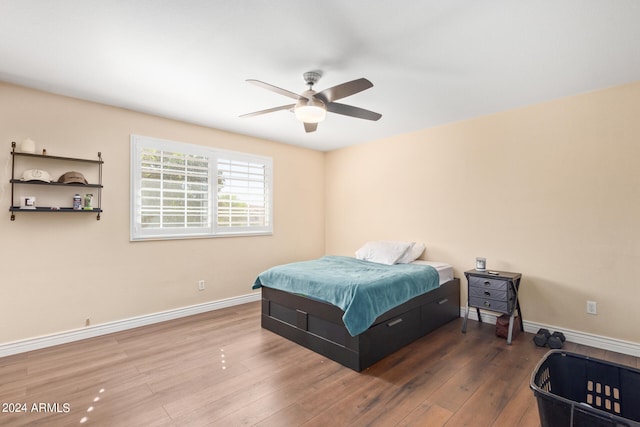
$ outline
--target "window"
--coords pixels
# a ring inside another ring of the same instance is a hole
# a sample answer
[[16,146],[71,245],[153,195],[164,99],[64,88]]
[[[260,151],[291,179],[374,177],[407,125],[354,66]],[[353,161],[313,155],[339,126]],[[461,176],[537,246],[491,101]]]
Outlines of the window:
[[222,150],[141,136],[131,135],[131,240],[265,234],[272,233],[272,159],[265,157]]

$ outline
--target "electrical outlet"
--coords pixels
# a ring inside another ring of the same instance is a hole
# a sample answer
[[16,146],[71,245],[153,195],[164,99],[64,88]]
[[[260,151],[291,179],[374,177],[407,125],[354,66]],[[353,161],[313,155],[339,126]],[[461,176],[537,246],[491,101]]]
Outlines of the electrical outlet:
[[203,280],[199,280],[198,283],[198,290],[202,291],[205,290],[205,281]]
[[91,323],[90,318],[86,318],[85,321],[85,326],[90,326]]
[[586,312],[589,314],[596,315],[597,313],[597,303],[594,301],[587,301],[586,308]]

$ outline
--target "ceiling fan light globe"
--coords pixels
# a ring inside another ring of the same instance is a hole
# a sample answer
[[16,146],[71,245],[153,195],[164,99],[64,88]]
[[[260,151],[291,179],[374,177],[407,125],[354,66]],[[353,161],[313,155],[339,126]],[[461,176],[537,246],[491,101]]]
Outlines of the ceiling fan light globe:
[[298,102],[295,108],[295,115],[298,120],[304,123],[318,123],[324,120],[326,116],[326,108],[323,102],[312,97],[311,99],[301,98]]
[[295,115],[297,120],[304,123],[318,123],[324,120],[326,116],[326,110],[323,106],[307,105],[295,108]]

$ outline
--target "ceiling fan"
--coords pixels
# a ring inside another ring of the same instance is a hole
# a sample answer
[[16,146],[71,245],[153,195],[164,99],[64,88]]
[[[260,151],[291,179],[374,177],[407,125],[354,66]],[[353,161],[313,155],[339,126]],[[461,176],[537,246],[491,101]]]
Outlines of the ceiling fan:
[[247,82],[296,100],[296,103],[271,108],[242,115],[239,117],[249,117],[284,110],[293,111],[297,119],[303,123],[306,132],[313,132],[317,129],[318,123],[325,120],[326,111],[357,118],[375,121],[380,119],[383,115],[361,108],[335,102],[340,99],[347,97],[365,90],[373,86],[369,80],[362,78],[337,85],[319,92],[313,91],[313,86],[322,77],[322,72],[317,70],[304,73],[303,78],[308,87],[303,93],[297,94],[261,81],[249,78]]

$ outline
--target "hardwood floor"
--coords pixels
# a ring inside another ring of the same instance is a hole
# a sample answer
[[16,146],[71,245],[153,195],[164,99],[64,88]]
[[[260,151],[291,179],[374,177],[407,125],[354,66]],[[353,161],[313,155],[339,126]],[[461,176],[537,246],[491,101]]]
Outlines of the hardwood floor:
[[[400,350],[360,374],[260,328],[260,305],[256,302],[74,343],[7,357],[0,359],[0,426],[46,425],[51,426],[281,426],[539,426],[536,399],[529,387],[530,376],[536,364],[548,350],[534,346],[531,334],[520,334],[510,346],[494,335],[494,326],[470,321],[466,335],[460,332],[461,319],[456,320]],[[565,349],[640,368],[637,358],[566,342]]]

